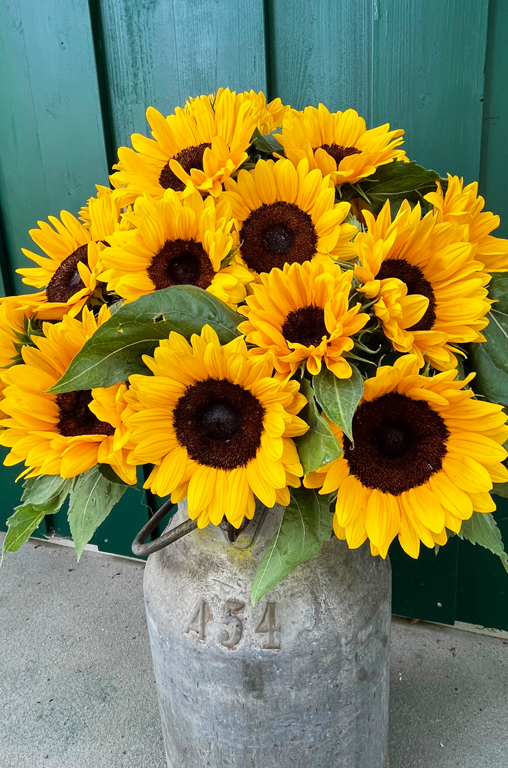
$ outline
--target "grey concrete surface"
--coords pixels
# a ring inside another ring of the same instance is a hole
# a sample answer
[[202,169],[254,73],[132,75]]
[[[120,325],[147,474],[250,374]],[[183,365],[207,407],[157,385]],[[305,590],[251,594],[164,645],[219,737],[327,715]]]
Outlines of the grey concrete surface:
[[[158,712],[142,599],[142,564],[87,552],[77,566],[73,550],[33,541],[15,555],[8,555],[0,572],[0,768],[165,768]],[[450,629],[393,620],[390,768],[508,768],[508,640]]]

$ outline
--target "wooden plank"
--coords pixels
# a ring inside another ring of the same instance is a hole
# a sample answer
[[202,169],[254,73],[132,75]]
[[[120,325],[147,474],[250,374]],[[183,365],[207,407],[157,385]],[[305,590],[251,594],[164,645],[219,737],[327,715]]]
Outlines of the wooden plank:
[[[0,99],[0,135],[2,147],[2,164],[0,174],[0,197],[6,239],[12,270],[26,262],[19,248],[33,246],[27,232],[36,224],[37,219],[46,219],[49,214],[58,214],[62,207],[76,213],[82,204],[94,191],[94,183],[106,183],[107,171],[101,115],[87,0],[48,0],[42,3],[34,3],[29,0],[5,0],[0,5]],[[27,292],[19,277],[15,276],[15,286],[19,292]]]
[[486,63],[485,90],[480,181],[480,189],[487,201],[486,209],[493,211],[501,216],[501,226],[494,234],[508,238],[508,186],[506,182],[506,170],[508,166],[508,100],[507,96],[508,68],[508,3],[504,0],[490,0],[487,54]]
[[190,96],[211,92],[222,86],[238,90],[264,90],[266,85],[264,43],[263,0],[237,0],[234,4],[224,0],[172,0],[138,3],[127,0],[110,0],[102,4],[102,27],[112,123],[116,145],[129,144],[130,133],[147,131],[145,116],[147,106],[152,105],[167,115]]
[[371,118],[372,10],[371,0],[319,0],[267,0],[267,37],[269,41],[269,90],[271,98],[277,96],[297,109],[322,102],[332,111],[354,108],[369,122]]
[[405,148],[412,159],[443,174],[447,172],[464,176],[468,182],[478,178],[481,136],[483,86],[487,27],[488,0],[374,0],[373,120],[377,124],[388,122],[394,127],[403,127],[406,132]]

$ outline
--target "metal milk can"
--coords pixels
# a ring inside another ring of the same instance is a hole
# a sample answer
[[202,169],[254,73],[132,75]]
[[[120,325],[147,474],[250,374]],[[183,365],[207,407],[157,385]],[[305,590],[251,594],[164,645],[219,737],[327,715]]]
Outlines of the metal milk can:
[[[299,567],[253,607],[249,595],[257,566],[280,521],[282,508],[259,508],[253,520],[232,544],[221,526],[193,531],[161,551],[151,555],[146,566],[144,584],[146,610],[168,768],[387,768],[391,576],[389,562],[371,555],[367,546],[352,551],[340,540],[329,541],[315,558]],[[180,520],[188,519],[184,501],[180,506]]]

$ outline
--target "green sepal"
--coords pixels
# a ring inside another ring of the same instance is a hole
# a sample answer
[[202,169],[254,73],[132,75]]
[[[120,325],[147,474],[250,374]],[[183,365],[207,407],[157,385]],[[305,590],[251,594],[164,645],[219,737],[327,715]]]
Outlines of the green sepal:
[[257,569],[251,589],[251,600],[254,605],[302,563],[307,561],[317,554],[325,542],[331,539],[333,532],[333,514],[330,510],[330,499],[326,496],[321,496],[314,490],[300,488],[291,490],[291,502],[284,511],[282,520],[278,531],[271,540]]
[[259,129],[256,128],[252,137],[251,144],[259,153],[270,156],[276,153],[282,155],[284,154],[283,145],[275,138],[273,133],[264,135],[260,133]]

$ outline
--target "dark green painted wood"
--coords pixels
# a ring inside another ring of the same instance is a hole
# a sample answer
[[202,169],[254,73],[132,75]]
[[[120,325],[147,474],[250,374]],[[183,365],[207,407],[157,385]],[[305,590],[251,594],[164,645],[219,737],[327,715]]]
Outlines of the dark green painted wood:
[[146,133],[145,109],[151,105],[168,115],[177,105],[183,106],[187,97],[212,92],[221,86],[239,90],[264,90],[266,83],[266,65],[264,51],[263,0],[238,0],[234,3],[224,0],[154,0],[150,2],[133,2],[129,0],[102,1],[102,24],[113,134],[116,145],[128,144],[132,132]]
[[481,159],[480,189],[487,201],[486,208],[501,215],[501,225],[495,234],[508,238],[508,185],[507,180],[508,158],[508,98],[507,94],[508,72],[508,2],[504,0],[490,0],[489,13],[488,41],[486,65],[484,111],[483,115],[483,135]]
[[[6,240],[13,270],[26,262],[20,251],[21,247],[35,248],[27,233],[39,219],[46,219],[49,214],[57,214],[63,207],[75,212],[94,191],[94,183],[106,183],[107,175],[103,133],[87,0],[55,0],[40,3],[23,0],[5,0],[0,5],[0,138],[1,153],[0,194]],[[28,291],[17,275],[14,283],[19,293]]]
[[321,102],[331,110],[354,108],[369,121],[371,117],[372,46],[372,0],[319,0],[266,0],[267,37],[269,44],[269,81],[270,97],[279,96],[283,101],[298,109]]
[[[508,630],[508,574],[498,558],[477,545],[474,546],[468,542],[460,542],[456,620],[502,630]],[[508,499],[496,499],[498,507],[495,517],[502,534],[506,550],[508,551]]]
[[464,177],[468,182],[478,178],[480,153],[487,26],[488,0],[378,0],[374,0],[373,114],[374,124],[389,122],[394,127],[402,127],[406,130],[405,147],[410,157],[425,166],[434,168],[442,174],[449,172]]
[[415,560],[409,557],[396,541],[390,549],[393,577],[393,612],[397,615],[453,625],[456,615],[456,591],[458,560],[458,539],[452,539],[447,545],[439,550],[438,554],[422,546],[419,559]]

